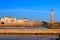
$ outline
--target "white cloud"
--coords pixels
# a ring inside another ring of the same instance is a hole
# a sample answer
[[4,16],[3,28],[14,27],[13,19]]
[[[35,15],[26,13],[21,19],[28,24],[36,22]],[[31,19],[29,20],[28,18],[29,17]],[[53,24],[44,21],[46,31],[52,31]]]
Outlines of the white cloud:
[[0,12],[31,12],[42,13],[48,13],[50,11],[46,10],[36,10],[24,9],[11,9],[7,10],[0,10]]

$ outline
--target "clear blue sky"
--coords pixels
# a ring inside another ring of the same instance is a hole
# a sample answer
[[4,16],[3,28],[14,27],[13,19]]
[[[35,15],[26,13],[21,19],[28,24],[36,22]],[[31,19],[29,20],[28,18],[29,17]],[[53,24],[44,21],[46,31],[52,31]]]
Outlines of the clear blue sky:
[[10,16],[18,18],[16,19],[28,18],[30,20],[43,21],[48,21],[46,22],[50,21],[50,10],[53,9],[55,14],[55,16],[54,16],[56,21],[60,21],[60,0],[0,0],[0,18],[6,16]]

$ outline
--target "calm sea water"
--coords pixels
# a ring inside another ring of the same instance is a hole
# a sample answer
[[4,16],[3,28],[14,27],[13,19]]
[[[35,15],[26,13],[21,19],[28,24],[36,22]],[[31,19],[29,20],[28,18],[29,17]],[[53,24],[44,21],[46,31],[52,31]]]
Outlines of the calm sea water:
[[39,37],[41,36],[37,37],[39,36],[31,37],[32,36],[28,37],[30,36],[26,36],[14,37],[8,37],[4,36],[6,37],[0,37],[0,40],[56,40],[54,39],[56,38],[47,36]]

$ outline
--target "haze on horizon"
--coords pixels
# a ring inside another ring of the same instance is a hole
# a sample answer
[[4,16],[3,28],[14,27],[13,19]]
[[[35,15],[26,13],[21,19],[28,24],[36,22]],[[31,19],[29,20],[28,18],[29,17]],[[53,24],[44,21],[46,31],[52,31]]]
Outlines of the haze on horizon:
[[16,17],[18,19],[26,18],[30,20],[42,21],[46,21],[49,22],[50,20],[50,12],[52,8],[54,11],[54,15],[55,21],[60,21],[60,0],[0,0],[0,18],[5,17],[3,16],[7,16]]

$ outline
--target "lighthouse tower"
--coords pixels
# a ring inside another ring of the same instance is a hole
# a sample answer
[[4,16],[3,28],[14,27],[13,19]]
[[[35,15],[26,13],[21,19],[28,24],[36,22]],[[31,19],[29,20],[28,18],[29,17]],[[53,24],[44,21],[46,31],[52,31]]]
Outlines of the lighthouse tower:
[[50,13],[51,15],[51,24],[55,23],[54,22],[54,15],[53,8]]

